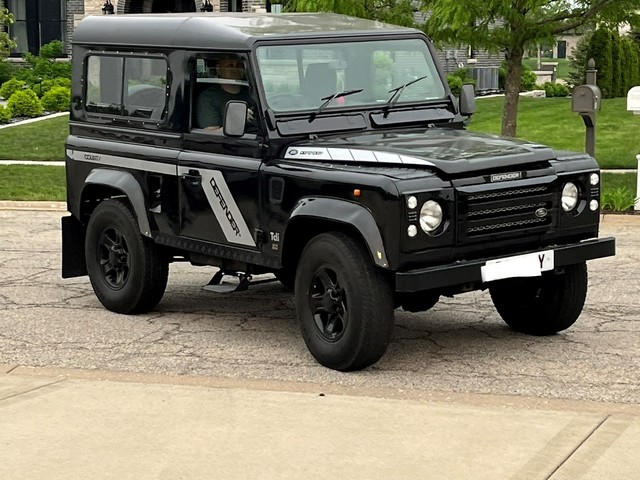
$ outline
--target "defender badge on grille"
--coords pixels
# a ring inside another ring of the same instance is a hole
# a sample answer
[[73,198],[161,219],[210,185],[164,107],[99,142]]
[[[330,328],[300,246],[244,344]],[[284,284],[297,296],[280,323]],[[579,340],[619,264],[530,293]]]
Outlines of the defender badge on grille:
[[535,216],[538,218],[542,218],[546,217],[548,212],[546,208],[538,208],[535,212]]
[[512,180],[521,179],[523,176],[523,172],[510,172],[508,173],[492,174],[490,177],[490,182],[499,182]]

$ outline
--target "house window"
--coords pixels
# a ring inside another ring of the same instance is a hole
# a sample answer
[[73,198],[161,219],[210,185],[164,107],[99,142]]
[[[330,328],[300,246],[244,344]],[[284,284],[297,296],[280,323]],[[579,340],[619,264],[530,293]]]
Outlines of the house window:
[[5,5],[14,16],[16,22],[8,27],[10,36],[16,39],[17,47],[11,52],[11,56],[20,56],[25,53],[38,54],[41,46],[55,40],[64,41],[66,29],[66,0],[5,0]]
[[473,45],[469,45],[468,50],[468,63],[473,63],[477,62],[477,59],[478,51]]

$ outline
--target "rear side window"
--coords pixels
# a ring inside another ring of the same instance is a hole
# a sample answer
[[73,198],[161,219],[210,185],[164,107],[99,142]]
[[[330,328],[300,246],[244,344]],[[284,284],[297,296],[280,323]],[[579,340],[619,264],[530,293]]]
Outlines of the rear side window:
[[92,55],[87,58],[86,71],[86,111],[94,113],[107,114],[155,120],[162,120],[166,115],[166,102],[168,89],[167,80],[168,65],[165,59],[147,57]]

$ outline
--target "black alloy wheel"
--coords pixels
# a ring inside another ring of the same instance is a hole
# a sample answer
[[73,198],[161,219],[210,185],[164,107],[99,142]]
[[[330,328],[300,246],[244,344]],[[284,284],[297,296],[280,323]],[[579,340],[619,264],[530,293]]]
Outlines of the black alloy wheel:
[[314,273],[312,280],[312,285],[309,291],[309,307],[312,313],[315,324],[319,332],[327,341],[331,342],[339,340],[345,331],[348,323],[348,314],[346,292],[340,285],[337,278],[337,273],[329,266],[323,266]]
[[97,248],[98,261],[106,284],[114,290],[118,290],[124,287],[129,279],[130,269],[130,256],[126,239],[121,231],[116,227],[112,227],[104,230],[100,236]]

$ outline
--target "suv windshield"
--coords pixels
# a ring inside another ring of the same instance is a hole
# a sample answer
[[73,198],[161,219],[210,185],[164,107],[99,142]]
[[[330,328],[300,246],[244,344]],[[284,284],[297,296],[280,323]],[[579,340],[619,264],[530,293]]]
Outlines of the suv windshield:
[[444,98],[445,91],[426,43],[419,39],[405,39],[401,40],[367,41],[344,43],[326,43],[295,45],[262,46],[257,49],[258,64],[263,87],[268,105],[275,112],[292,112],[312,109],[317,110],[329,98],[337,93],[354,90],[362,90],[347,96],[338,96],[330,101],[322,110],[344,107],[360,107],[385,106],[397,87],[407,85],[395,97],[393,104],[417,103]]

